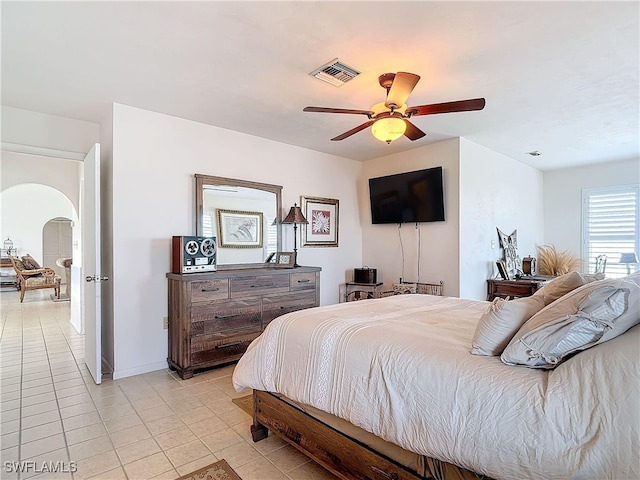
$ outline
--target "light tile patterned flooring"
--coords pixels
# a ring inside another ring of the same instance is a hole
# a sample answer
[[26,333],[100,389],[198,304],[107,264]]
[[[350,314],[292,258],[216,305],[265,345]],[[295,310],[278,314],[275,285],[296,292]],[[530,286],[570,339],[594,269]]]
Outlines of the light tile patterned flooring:
[[[1,426],[0,479],[149,479],[173,479],[224,458],[244,480],[320,480],[337,478],[273,435],[257,443],[252,442],[249,429],[252,418],[231,402],[232,398],[247,394],[234,391],[231,381],[233,365],[212,370],[183,381],[168,369],[117,380],[107,380],[96,386],[84,364],[84,336],[77,334],[69,322],[69,302],[52,302],[47,291],[28,291],[22,305],[17,292],[0,291],[0,416]],[[30,471],[16,474],[13,462],[19,462]],[[47,468],[62,470],[56,473],[46,472]]]

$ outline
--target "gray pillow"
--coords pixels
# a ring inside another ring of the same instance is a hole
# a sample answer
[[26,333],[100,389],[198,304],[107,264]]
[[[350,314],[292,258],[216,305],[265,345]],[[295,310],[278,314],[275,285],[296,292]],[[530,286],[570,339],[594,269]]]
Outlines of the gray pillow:
[[550,369],[558,365],[569,355],[607,341],[623,333],[640,322],[640,276],[617,279],[602,280],[589,283],[569,293],[541,310],[525,323],[514,336],[502,353],[501,358],[505,364]]
[[471,353],[475,355],[497,356],[501,354],[508,343],[526,321],[545,306],[542,296],[531,296],[512,300],[496,298],[481,317],[477,325],[472,342]]

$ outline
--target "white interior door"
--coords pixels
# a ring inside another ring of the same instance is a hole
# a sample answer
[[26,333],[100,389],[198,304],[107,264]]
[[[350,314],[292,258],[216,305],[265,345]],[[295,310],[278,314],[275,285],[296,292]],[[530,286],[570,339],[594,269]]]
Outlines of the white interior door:
[[85,362],[96,384],[100,384],[102,379],[101,318],[101,281],[107,280],[101,276],[100,253],[100,144],[95,144],[85,158],[82,178],[81,201],[82,235],[82,278],[84,282],[84,301],[83,310],[85,341]]

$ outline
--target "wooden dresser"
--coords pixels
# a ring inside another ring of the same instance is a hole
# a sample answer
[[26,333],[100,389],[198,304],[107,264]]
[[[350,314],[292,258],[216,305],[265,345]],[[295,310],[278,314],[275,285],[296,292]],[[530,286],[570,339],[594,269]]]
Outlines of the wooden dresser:
[[206,273],[182,274],[168,273],[168,363],[183,379],[192,378],[194,371],[238,360],[246,350],[251,341],[256,338],[273,319],[286,313],[319,305],[319,278],[321,267],[298,267],[293,269],[260,268],[229,270]]

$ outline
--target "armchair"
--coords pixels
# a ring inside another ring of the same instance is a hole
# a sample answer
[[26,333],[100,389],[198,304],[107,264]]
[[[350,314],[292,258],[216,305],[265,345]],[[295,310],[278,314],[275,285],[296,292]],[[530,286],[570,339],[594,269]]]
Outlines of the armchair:
[[57,275],[53,269],[46,267],[29,269],[23,260],[15,257],[9,257],[12,265],[16,273],[17,281],[16,289],[20,290],[20,301],[22,304],[26,290],[31,290],[47,288],[53,288],[55,294],[58,299],[60,298],[60,290],[61,278]]

